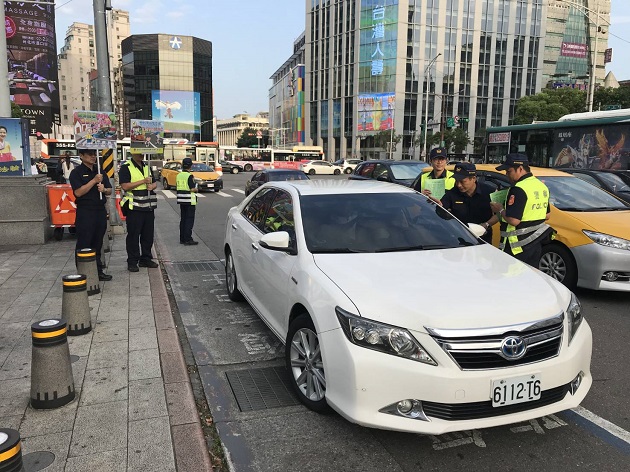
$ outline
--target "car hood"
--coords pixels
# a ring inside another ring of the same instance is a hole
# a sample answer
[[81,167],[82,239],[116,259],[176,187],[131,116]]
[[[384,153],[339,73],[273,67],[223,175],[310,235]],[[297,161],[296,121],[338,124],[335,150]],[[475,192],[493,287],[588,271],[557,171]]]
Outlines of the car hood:
[[426,333],[425,327],[448,329],[458,329],[503,326],[538,320],[554,316],[563,311],[569,303],[571,293],[557,282],[539,271],[488,245],[453,249],[383,253],[349,254],[314,254],[314,260],[319,269],[345,293],[357,308],[360,316]]
[[205,180],[217,180],[220,176],[215,172],[210,172],[202,171],[204,172],[196,171],[190,173],[194,176],[193,177]]
[[629,210],[613,211],[587,212],[567,212],[574,218],[584,224],[584,229],[590,230],[626,239],[630,239],[630,208]]

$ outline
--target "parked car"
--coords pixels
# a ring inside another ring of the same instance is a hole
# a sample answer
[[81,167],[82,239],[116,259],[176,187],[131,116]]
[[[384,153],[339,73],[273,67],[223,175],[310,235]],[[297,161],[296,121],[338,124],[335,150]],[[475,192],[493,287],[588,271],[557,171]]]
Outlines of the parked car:
[[[370,182],[321,180],[268,183],[228,212],[224,244],[227,289],[230,300],[246,300],[285,345],[284,356],[291,384],[302,404],[319,413],[331,407],[348,420],[364,426],[433,435],[521,422],[579,406],[592,384],[590,369],[592,335],[575,295],[551,277],[480,241],[477,224],[471,230],[423,195],[403,186]],[[454,288],[437,303],[427,303],[428,294],[418,287],[432,287],[438,281],[451,280],[454,274],[466,284]],[[517,292],[527,298],[527,303],[514,303]]]
[[283,169],[264,169],[256,172],[246,184],[245,191],[245,195],[248,195],[265,183],[270,182],[292,180],[309,180],[308,176],[301,171],[297,170]]
[[229,162],[224,160],[220,160],[219,163],[222,166],[223,172],[227,172],[233,174],[237,174],[244,171],[244,167],[242,165],[234,163],[235,162]]
[[368,180],[373,179],[381,181],[394,183],[409,187],[417,176],[421,173],[424,168],[428,167],[427,163],[419,161],[376,160],[362,161],[348,178],[352,180]]
[[364,161],[360,160],[362,159],[341,159],[334,162],[332,163],[342,168],[343,169],[343,173],[347,174],[351,174],[353,172],[357,165]]
[[562,169],[562,171],[569,173],[585,181],[605,190],[628,203],[630,203],[630,174],[616,171],[581,169]]
[[[598,290],[630,291],[630,205],[608,193],[572,175],[560,170],[532,167],[532,173],[543,181],[549,187],[551,208],[550,217],[547,223],[557,231],[556,239],[550,244],[544,245],[539,265],[540,270],[560,281],[570,288],[580,287]],[[496,165],[477,165],[478,180],[495,188],[502,189],[510,185],[504,173],[495,170]],[[499,229],[493,228],[493,244],[499,245]]]
[[[198,187],[199,191],[208,190],[219,192],[223,187],[223,181],[220,175],[214,171],[214,168],[202,162],[194,161],[190,171]],[[163,188],[168,191],[171,188],[176,188],[176,181],[177,175],[182,171],[181,160],[167,161],[163,166],[161,171]]]
[[313,160],[306,162],[301,162],[299,165],[300,169],[305,173],[311,175],[319,174],[330,175],[340,175],[343,171],[342,167],[323,160]]

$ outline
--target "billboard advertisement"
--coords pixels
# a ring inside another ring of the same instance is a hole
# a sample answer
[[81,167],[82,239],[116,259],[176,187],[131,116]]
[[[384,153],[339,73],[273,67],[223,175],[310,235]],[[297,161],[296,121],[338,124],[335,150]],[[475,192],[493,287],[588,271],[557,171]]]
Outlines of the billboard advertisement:
[[38,132],[51,133],[53,123],[60,123],[59,98],[54,5],[47,5],[14,1],[4,1],[7,49],[8,73],[11,100],[19,106],[30,123],[29,134],[34,135]]
[[359,74],[359,118],[357,126],[358,131],[375,131],[392,129],[394,125],[396,66],[398,21],[398,0],[392,0],[385,2],[381,0],[363,0],[361,4],[360,29]]
[[115,113],[111,112],[73,110],[73,121],[76,146],[77,149],[116,149],[117,139],[117,123]]
[[24,119],[10,118],[0,118],[0,176],[31,175],[30,155],[30,151],[28,135],[29,131],[29,125],[28,120]]
[[152,120],[164,122],[164,133],[199,133],[201,120],[200,97],[199,92],[183,91],[152,90]]
[[565,42],[563,41],[561,45],[561,49],[560,56],[579,58],[587,58],[588,48],[587,44],[570,42]]
[[135,119],[130,119],[130,151],[144,154],[163,154],[164,150],[164,122],[158,121]]
[[560,129],[554,130],[554,139],[552,167],[566,168],[611,169],[615,170],[628,169],[628,156],[630,152],[630,126],[622,124],[620,125],[607,125],[603,127],[595,127],[591,126],[567,129]]

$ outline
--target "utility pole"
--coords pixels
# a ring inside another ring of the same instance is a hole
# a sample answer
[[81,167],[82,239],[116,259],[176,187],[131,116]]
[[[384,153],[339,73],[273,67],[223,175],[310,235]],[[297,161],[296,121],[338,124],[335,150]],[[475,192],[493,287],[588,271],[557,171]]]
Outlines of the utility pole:
[[4,30],[6,22],[4,8],[4,1],[1,9],[0,7],[0,20],[3,30],[0,36],[0,117],[11,117],[10,92],[8,77],[8,69],[7,50],[6,35]]
[[393,123],[392,126],[390,129],[390,133],[389,152],[389,159],[392,159],[393,147],[393,130],[394,132]]

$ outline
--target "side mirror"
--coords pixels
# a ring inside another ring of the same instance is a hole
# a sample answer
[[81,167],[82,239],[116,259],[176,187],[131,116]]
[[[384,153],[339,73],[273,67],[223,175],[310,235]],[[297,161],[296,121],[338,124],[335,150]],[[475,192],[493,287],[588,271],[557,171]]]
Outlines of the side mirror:
[[486,233],[486,229],[480,225],[471,223],[468,223],[467,225],[470,231],[478,238],[482,236]]
[[377,181],[389,182],[389,179],[387,175],[382,175],[376,178]]
[[288,232],[284,231],[275,231],[277,232],[268,233],[262,236],[259,242],[260,246],[266,249],[271,250],[286,252],[290,254],[295,254],[296,252],[294,248],[290,246],[290,237]]

